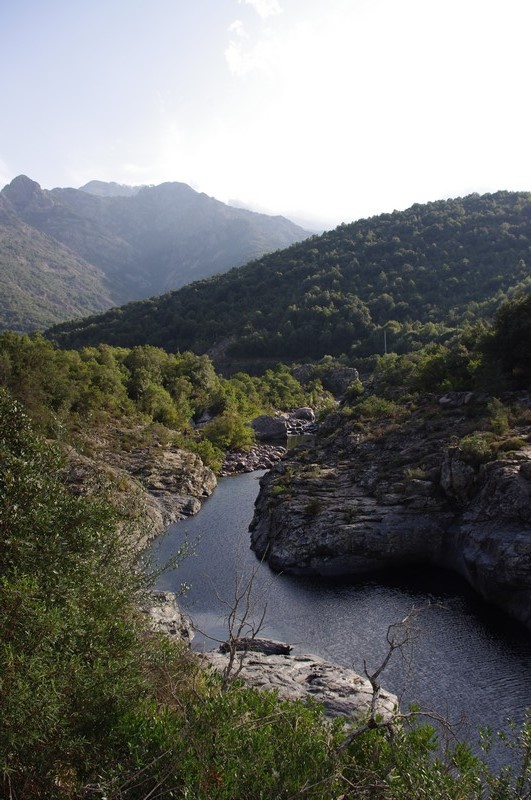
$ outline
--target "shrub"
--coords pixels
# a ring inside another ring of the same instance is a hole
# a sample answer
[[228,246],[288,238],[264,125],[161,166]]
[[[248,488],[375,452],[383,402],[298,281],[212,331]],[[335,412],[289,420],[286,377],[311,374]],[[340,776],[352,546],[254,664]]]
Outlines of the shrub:
[[304,506],[303,513],[307,516],[315,516],[319,514],[322,509],[322,502],[317,498],[313,498]]
[[255,442],[255,437],[252,429],[238,414],[230,412],[226,412],[206,424],[202,430],[203,436],[211,442],[216,447],[223,451],[232,450],[249,450]]
[[508,411],[500,400],[496,398],[492,398],[487,405],[488,423],[490,430],[499,435],[506,433],[509,429],[509,420]]
[[459,442],[459,446],[462,452],[465,461],[475,465],[487,462],[493,458],[493,451],[490,443],[482,434],[473,433],[462,438]]
[[395,419],[403,414],[404,409],[397,402],[373,395],[355,404],[352,408],[351,417],[365,420],[377,420],[387,418]]

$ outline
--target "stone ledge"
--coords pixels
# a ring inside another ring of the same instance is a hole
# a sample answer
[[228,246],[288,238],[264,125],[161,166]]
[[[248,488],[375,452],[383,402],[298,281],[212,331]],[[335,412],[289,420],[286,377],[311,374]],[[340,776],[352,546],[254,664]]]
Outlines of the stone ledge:
[[[317,656],[309,654],[269,655],[249,651],[244,657],[242,668],[238,675],[245,683],[258,689],[278,691],[280,698],[290,700],[304,700],[311,698],[323,704],[327,717],[363,717],[368,713],[373,694],[370,681],[352,670],[326,661]],[[387,720],[393,717],[398,707],[398,700],[396,696],[382,689],[377,704],[377,713]],[[218,672],[222,672],[227,666],[229,656],[218,652],[208,652],[201,655],[201,659]]]

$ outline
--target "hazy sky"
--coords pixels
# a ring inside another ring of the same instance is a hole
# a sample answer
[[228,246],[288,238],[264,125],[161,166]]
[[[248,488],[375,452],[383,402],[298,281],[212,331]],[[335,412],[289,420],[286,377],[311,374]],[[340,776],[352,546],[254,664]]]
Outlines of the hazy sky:
[[531,0],[0,0],[0,186],[23,172],[45,187],[79,186],[93,178],[135,184],[180,180],[223,201],[236,200],[260,210],[312,218],[326,227],[419,202],[501,189],[531,190],[530,81]]

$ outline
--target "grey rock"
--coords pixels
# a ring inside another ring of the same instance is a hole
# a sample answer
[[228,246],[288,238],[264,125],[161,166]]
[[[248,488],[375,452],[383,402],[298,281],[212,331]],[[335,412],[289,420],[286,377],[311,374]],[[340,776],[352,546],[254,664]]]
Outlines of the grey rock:
[[278,441],[286,438],[287,434],[288,426],[287,420],[283,417],[276,417],[268,415],[261,415],[252,420],[251,425],[255,433],[256,437],[260,442],[267,441]]
[[447,393],[439,398],[439,404],[444,407],[459,407],[465,405],[467,405],[475,399],[475,394],[471,391],[453,391]]
[[[273,655],[265,655],[260,652],[245,655],[238,677],[244,680],[247,684],[263,690],[276,690],[280,698],[290,700],[303,700],[311,698],[323,704],[328,717],[342,716],[350,718],[363,717],[368,713],[373,694],[370,682],[352,670],[328,662],[316,656],[307,654]],[[397,697],[381,689],[377,702],[377,713],[386,720],[390,720],[396,712],[398,705]],[[228,665],[228,656],[217,652],[203,654],[202,659],[217,671],[222,672]]]
[[455,498],[459,503],[465,503],[473,491],[476,478],[476,472],[472,466],[465,463],[462,458],[462,453],[459,447],[451,447],[445,453],[441,468],[440,486],[449,497]]
[[161,591],[153,591],[150,595],[150,599],[147,605],[141,609],[148,618],[152,629],[159,632],[181,639],[186,642],[190,642],[193,638],[194,632],[191,621],[183,614],[178,605],[175,594],[171,592]]
[[297,420],[301,420],[309,422],[315,422],[315,413],[313,409],[309,407],[302,407],[297,409],[290,414],[290,418]]
[[[251,527],[251,545],[259,558],[266,559],[273,570],[297,574],[356,575],[413,564],[428,564],[449,568],[461,574],[482,596],[531,628],[531,447],[476,467],[464,462],[460,448],[450,445],[450,439],[470,433],[470,420],[451,409],[436,416],[416,414],[401,427],[390,425],[386,432],[361,438],[355,425],[338,418],[327,429],[326,438],[318,437],[311,453],[290,451],[284,460],[263,477]],[[418,465],[431,480],[410,477]],[[527,428],[518,433],[527,436]]]
[[231,452],[226,455],[221,470],[221,475],[224,476],[235,474],[247,473],[258,470],[269,469],[281,459],[286,452],[286,448],[280,446],[261,444],[246,452],[239,451],[235,452]]

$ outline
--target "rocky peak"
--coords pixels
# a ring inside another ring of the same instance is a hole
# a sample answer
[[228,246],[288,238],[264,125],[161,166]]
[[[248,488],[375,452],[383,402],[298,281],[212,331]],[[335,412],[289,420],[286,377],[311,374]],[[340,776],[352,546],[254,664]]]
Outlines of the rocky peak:
[[10,182],[2,191],[2,195],[8,199],[17,212],[36,211],[51,207],[53,205],[53,201],[46,192],[42,190],[39,184],[24,175],[19,175]]

